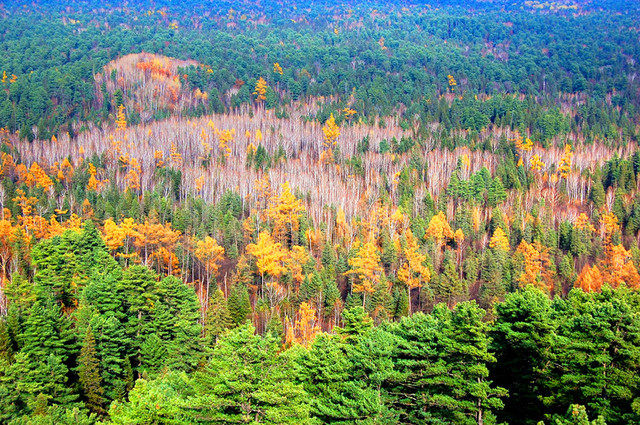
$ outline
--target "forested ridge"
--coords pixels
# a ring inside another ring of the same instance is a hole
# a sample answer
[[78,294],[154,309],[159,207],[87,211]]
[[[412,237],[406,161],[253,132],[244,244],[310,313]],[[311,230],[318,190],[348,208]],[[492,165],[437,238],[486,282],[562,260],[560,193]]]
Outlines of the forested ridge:
[[500,424],[595,425],[640,423],[640,104],[638,3],[610,1],[332,2],[117,1],[10,2],[0,7],[0,424]]

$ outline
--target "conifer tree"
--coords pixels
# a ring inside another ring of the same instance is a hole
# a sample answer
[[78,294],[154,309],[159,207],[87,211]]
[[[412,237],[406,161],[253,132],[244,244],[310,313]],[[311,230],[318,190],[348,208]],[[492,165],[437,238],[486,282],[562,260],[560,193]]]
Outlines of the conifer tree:
[[78,360],[78,376],[85,402],[89,410],[98,414],[105,413],[104,406],[104,392],[100,370],[99,360],[97,359],[96,344],[91,327],[86,332],[85,336],[82,342],[82,346]]

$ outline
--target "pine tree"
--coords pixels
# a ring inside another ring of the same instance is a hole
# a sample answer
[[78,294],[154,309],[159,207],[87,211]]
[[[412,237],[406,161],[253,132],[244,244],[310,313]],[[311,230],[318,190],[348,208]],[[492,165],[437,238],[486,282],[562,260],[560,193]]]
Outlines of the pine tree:
[[235,326],[239,326],[245,324],[249,319],[251,312],[251,307],[248,290],[244,284],[235,284],[231,289],[228,300],[229,311],[232,321]]
[[104,414],[104,390],[102,386],[102,381],[99,362],[97,358],[96,345],[95,338],[90,327],[86,332],[85,336],[82,342],[82,346],[78,360],[78,376],[85,402],[89,410],[98,414]]
[[309,409],[302,387],[292,381],[292,367],[286,358],[279,354],[280,345],[270,333],[264,336],[255,335],[255,329],[250,325],[245,325],[229,332],[220,338],[214,349],[209,364],[194,375],[194,388],[197,394],[189,400],[186,407],[186,412],[196,412],[200,420],[211,424],[250,423],[310,424]]
[[209,304],[205,318],[205,326],[204,330],[205,334],[205,342],[209,347],[213,347],[219,338],[224,332],[232,327],[232,319],[228,307],[227,300],[221,290],[217,288],[209,300]]
[[520,292],[507,295],[505,301],[495,306],[495,320],[490,329],[491,343],[491,351],[495,353],[497,362],[492,365],[490,377],[497,385],[507,389],[510,393],[504,400],[505,406],[498,414],[498,419],[507,423],[536,424],[542,417],[544,410],[540,397],[547,395],[544,388],[544,381],[541,371],[547,361],[547,353],[556,342],[555,331],[556,324],[553,318],[552,307],[548,295],[539,289],[530,287]]

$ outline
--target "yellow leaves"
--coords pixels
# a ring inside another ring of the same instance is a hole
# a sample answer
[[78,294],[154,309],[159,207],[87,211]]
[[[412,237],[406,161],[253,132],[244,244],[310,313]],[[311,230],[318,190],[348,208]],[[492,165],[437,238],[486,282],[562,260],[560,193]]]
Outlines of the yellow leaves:
[[539,154],[535,154],[531,159],[530,167],[532,171],[541,171],[546,165],[540,158]]
[[170,23],[169,28],[175,30],[179,29],[178,28],[178,23],[175,21],[174,21]]
[[452,75],[448,75],[447,78],[449,87],[450,87],[453,92],[454,87],[457,85],[457,81],[455,79]]
[[425,237],[428,238],[430,237],[435,239],[441,243],[446,239],[451,239],[454,237],[454,233],[447,220],[443,212],[440,212],[431,218],[429,225],[425,233]]
[[337,143],[337,138],[339,137],[340,133],[339,127],[336,125],[334,117],[332,113],[329,118],[326,122],[322,129],[324,136],[323,146],[328,149],[332,149]]
[[299,227],[299,220],[305,209],[301,201],[297,199],[291,191],[288,181],[282,185],[280,195],[271,197],[266,213],[267,217],[273,221],[274,225],[274,234],[279,238],[284,238],[288,230],[297,230]]
[[280,75],[283,75],[283,70],[281,66],[278,62],[275,62],[273,65],[273,72]]
[[122,104],[118,106],[118,110],[116,116],[116,122],[115,120],[117,130],[125,130],[127,126],[125,111],[125,108]]
[[125,176],[125,180],[126,188],[132,190],[139,190],[141,187],[141,168],[139,163],[136,158],[132,158],[129,163],[129,170]]
[[171,143],[170,152],[170,160],[172,164],[172,166],[176,168],[180,168],[182,165],[183,160],[182,155],[178,152],[177,148],[173,142]]
[[287,257],[287,253],[280,243],[276,243],[268,232],[264,231],[259,234],[258,240],[256,244],[249,244],[247,247],[247,252],[256,258],[256,265],[261,275],[268,275],[272,277],[277,278],[286,271],[285,264]]
[[257,149],[255,145],[252,143],[251,143],[247,146],[246,151],[246,155],[249,156],[254,155]]
[[266,99],[267,83],[261,76],[257,81],[253,94],[256,95],[256,100],[259,102],[265,101]]
[[159,150],[155,150],[154,153],[154,160],[156,168],[161,168],[165,165],[164,158],[164,152],[163,152]]
[[286,343],[289,347],[294,344],[299,344],[307,347],[312,343],[316,336],[321,331],[318,322],[318,316],[317,312],[310,304],[303,302],[298,310],[297,319],[292,323],[288,324],[286,335]]
[[504,231],[501,227],[497,227],[494,232],[493,236],[490,239],[489,243],[489,247],[493,249],[505,251],[509,251],[510,247],[508,239]]
[[406,285],[410,290],[414,288],[420,287],[425,283],[429,282],[431,278],[431,274],[429,270],[424,264],[427,256],[419,252],[418,243],[411,230],[407,229],[404,234],[405,244],[403,251],[405,260],[398,271],[398,279]]
[[564,152],[561,158],[558,170],[559,173],[562,178],[567,178],[571,172],[572,160],[573,154],[571,145],[567,144],[564,148]]
[[589,218],[585,213],[581,213],[576,219],[575,223],[574,224],[577,229],[590,232],[595,232],[595,228],[592,224]]
[[454,233],[454,234],[453,238],[458,246],[459,248],[460,246],[464,240],[465,237],[463,232],[462,229],[457,229]]
[[345,213],[342,207],[340,207],[337,212],[336,217],[336,226],[335,231],[336,235],[339,240],[344,241],[350,233],[350,227],[346,219]]
[[201,192],[204,186],[205,180],[205,176],[203,175],[197,178],[196,177],[195,184],[196,190],[199,192]]
[[358,283],[354,283],[352,291],[358,293],[362,292],[366,294],[374,292],[374,285],[380,281],[381,275],[383,270],[381,265],[377,247],[371,242],[360,245],[355,256],[347,260],[350,268],[344,275],[354,275],[358,278]]
[[342,111],[344,114],[346,119],[349,120],[357,113],[357,111],[351,108],[347,107],[348,108],[344,108]]
[[257,129],[255,133],[255,139],[259,144],[263,139],[263,134],[261,130],[259,129]]
[[532,150],[533,144],[533,143],[530,138],[527,138],[523,140],[521,136],[520,136],[516,139],[515,144],[516,148],[524,152],[528,152]]
[[217,241],[213,238],[208,236],[204,239],[196,242],[195,256],[204,264],[206,269],[209,274],[214,274],[218,271],[220,264],[224,258],[224,248],[218,245]]
[[530,244],[522,240],[515,252],[523,255],[524,263],[524,269],[518,279],[520,286],[524,288],[528,285],[532,285],[537,287],[546,291],[551,291],[553,288],[552,274],[549,269],[550,259],[547,248],[538,243],[534,244]]
[[219,138],[219,148],[222,155],[226,158],[230,156],[231,152],[230,145],[234,142],[235,134],[235,128],[230,130],[224,130],[216,132]]
[[470,162],[471,162],[469,154],[465,153],[461,156],[461,161],[466,170],[468,170],[470,167]]
[[600,224],[602,231],[604,242],[605,240],[605,245],[610,245],[613,235],[620,231],[620,227],[616,215],[611,212],[609,212],[602,215],[600,220]]

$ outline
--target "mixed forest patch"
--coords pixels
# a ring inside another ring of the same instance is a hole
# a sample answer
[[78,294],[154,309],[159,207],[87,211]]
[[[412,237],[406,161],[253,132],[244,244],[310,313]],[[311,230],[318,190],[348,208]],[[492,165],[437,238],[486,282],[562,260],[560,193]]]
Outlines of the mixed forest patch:
[[111,4],[90,1],[12,3],[0,9],[0,423],[17,424],[446,424],[623,424],[640,422],[640,109],[638,6],[604,1],[382,3],[172,1]]

